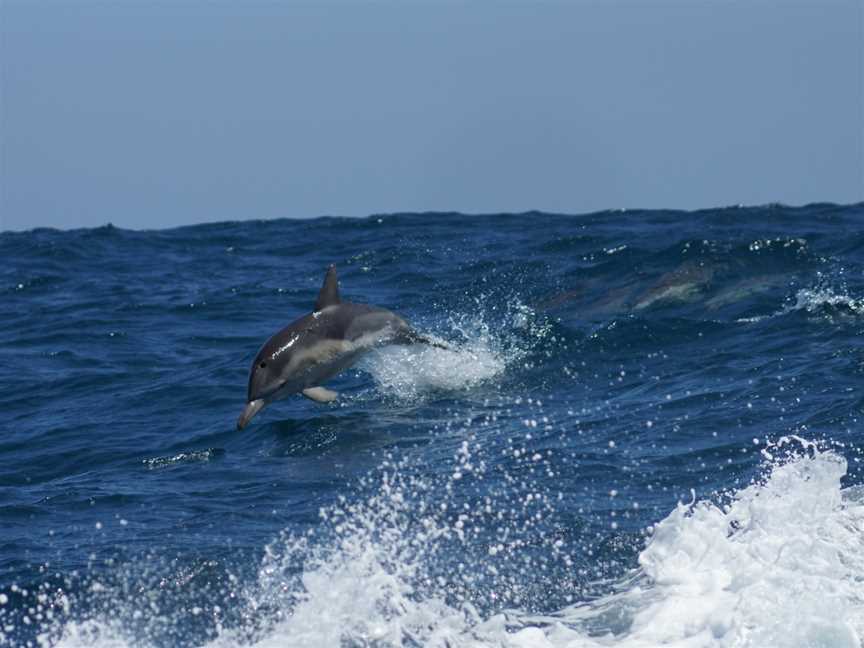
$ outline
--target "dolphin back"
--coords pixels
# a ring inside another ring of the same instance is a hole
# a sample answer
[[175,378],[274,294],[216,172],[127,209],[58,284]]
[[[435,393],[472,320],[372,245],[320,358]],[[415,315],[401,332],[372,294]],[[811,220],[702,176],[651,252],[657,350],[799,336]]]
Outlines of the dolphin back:
[[363,304],[343,303],[321,314],[327,317],[328,321],[325,325],[328,337],[339,339],[355,343],[364,343],[374,345],[392,343],[403,343],[412,331],[408,323],[401,317],[386,309]]

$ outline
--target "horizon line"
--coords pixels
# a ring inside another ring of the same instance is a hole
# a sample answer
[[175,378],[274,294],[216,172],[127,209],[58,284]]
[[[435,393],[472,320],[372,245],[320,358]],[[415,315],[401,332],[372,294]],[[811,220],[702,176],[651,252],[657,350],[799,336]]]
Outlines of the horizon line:
[[659,212],[698,214],[702,212],[756,209],[774,209],[797,210],[815,207],[836,208],[843,208],[864,206],[864,200],[850,203],[839,203],[828,201],[818,201],[795,205],[778,202],[772,202],[749,205],[741,203],[719,206],[689,209],[685,208],[651,208],[627,207],[609,208],[584,212],[556,212],[533,209],[523,211],[501,212],[463,212],[456,210],[437,210],[374,212],[359,216],[331,214],[323,214],[315,216],[285,216],[265,218],[253,218],[204,221],[164,227],[123,227],[115,225],[110,221],[96,226],[69,227],[39,226],[23,229],[0,228],[0,234],[20,234],[41,231],[72,232],[83,230],[114,229],[136,232],[159,232],[218,225],[252,222],[265,223],[284,221],[310,221],[331,219],[342,220],[366,220],[385,217],[462,216],[470,218],[503,217],[538,215],[568,218],[584,217],[608,214],[642,212],[646,213]]

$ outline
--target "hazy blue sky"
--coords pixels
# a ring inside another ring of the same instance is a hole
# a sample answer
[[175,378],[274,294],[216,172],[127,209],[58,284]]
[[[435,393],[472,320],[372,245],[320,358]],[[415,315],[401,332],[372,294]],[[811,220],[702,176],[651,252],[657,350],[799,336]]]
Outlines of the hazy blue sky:
[[580,212],[619,207],[699,208],[717,205],[864,201],[864,0],[570,2],[378,3],[47,2],[0,0],[0,162],[0,228],[113,224],[146,229],[217,220],[431,210]]

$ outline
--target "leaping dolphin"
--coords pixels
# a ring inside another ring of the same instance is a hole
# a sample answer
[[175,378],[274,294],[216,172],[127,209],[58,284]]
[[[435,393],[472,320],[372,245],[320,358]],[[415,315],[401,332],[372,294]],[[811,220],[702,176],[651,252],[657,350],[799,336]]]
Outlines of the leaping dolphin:
[[257,354],[251,367],[248,386],[247,403],[237,423],[237,429],[243,429],[260,410],[271,402],[298,392],[319,403],[332,402],[338,394],[320,385],[351,366],[366,352],[383,345],[422,343],[448,348],[415,332],[403,318],[386,309],[368,305],[342,302],[339,293],[335,266],[331,265],[328,269],[325,279],[312,312],[298,319],[270,337]]

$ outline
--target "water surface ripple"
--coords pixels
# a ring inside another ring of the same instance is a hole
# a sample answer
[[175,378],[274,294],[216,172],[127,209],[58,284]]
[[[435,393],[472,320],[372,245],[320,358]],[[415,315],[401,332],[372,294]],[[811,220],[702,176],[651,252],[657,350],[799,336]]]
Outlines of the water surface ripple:
[[[580,216],[423,214],[219,223],[159,231],[129,231],[113,227],[0,233],[0,409],[0,645],[85,646],[542,646],[861,646],[864,639],[864,501],[859,449],[864,398],[864,206],[819,204],[796,208],[777,205],[698,211],[614,211]],[[427,333],[449,341],[453,350],[418,347],[383,348],[328,385],[342,394],[337,404],[323,406],[295,397],[270,406],[242,433],[235,430],[252,358],[267,336],[310,309],[329,263],[339,268],[343,298],[392,308]]]

